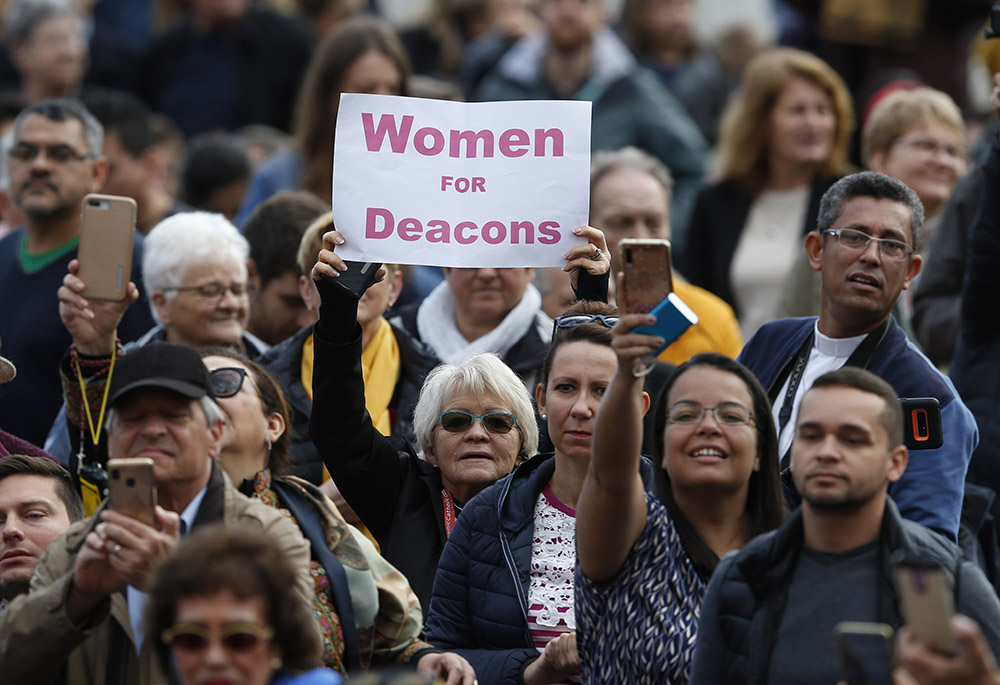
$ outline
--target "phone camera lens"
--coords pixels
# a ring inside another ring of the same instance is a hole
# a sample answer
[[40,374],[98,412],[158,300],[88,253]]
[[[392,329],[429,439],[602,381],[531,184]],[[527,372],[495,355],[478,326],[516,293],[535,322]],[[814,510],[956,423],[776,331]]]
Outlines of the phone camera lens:
[[117,480],[118,479],[120,475],[118,470],[114,469],[113,471],[112,469],[112,478]]
[[135,479],[131,477],[129,477],[126,481],[126,485],[129,487],[134,487],[135,483]]

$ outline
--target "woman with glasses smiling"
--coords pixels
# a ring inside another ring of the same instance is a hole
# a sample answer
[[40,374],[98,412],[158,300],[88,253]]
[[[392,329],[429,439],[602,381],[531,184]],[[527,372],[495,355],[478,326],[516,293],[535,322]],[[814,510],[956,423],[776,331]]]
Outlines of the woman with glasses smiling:
[[576,606],[578,639],[584,682],[687,683],[701,604],[707,582],[721,557],[747,543],[754,536],[777,527],[785,513],[779,477],[777,441],[766,394],[752,374],[738,362],[716,353],[701,353],[678,367],[663,391],[664,408],[656,416],[657,451],[670,484],[659,500],[645,491],[639,473],[642,415],[647,404],[640,380],[631,375],[632,363],[657,350],[658,338],[632,333],[633,328],[654,322],[652,316],[641,314],[623,316],[612,331],[618,367],[595,422],[592,454],[577,508],[577,541]]

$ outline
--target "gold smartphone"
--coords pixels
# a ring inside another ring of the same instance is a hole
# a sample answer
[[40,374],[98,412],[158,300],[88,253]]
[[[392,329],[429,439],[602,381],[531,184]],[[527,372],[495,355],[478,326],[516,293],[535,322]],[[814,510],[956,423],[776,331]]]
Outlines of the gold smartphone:
[[111,509],[155,528],[159,528],[155,515],[155,509],[157,501],[155,483],[153,477],[153,460],[147,458],[109,459],[107,466],[109,477],[109,503]]
[[622,239],[619,244],[619,258],[623,273],[623,287],[618,299],[619,309],[626,313],[649,313],[673,291],[669,241],[653,239]]
[[954,613],[954,596],[952,587],[942,568],[936,567],[922,567],[900,564],[896,567],[898,588],[904,616],[914,637],[940,653],[950,656],[956,656],[958,652],[958,643],[951,629],[950,621]]
[[86,285],[81,295],[89,299],[119,301],[125,299],[131,274],[136,214],[136,202],[131,198],[111,195],[89,194],[84,198],[78,254],[79,266],[78,275]]

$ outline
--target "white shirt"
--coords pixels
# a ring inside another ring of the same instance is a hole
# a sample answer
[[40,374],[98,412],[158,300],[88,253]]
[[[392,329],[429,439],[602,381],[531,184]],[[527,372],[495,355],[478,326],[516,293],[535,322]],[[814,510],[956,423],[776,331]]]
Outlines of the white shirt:
[[779,439],[779,457],[784,457],[790,448],[793,440],[799,407],[805,392],[811,388],[816,379],[824,373],[838,369],[843,366],[865,338],[867,334],[846,338],[831,338],[818,331],[818,319],[814,329],[813,346],[794,397],[791,416],[783,430],[780,429],[779,416],[791,379],[792,374],[786,379],[772,406],[772,414],[776,429],[780,430]]
[[[144,640],[144,618],[145,608],[149,595],[129,585],[126,594],[130,622],[132,627],[135,647],[137,653],[141,652],[141,648]],[[207,490],[207,484],[195,497],[180,515],[181,524],[180,526],[182,538],[191,528]]]

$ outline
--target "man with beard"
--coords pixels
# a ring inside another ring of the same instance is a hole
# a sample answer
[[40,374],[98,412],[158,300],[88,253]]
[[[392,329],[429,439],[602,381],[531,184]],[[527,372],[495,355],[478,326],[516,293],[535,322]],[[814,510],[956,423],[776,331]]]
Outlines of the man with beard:
[[902,624],[895,578],[895,562],[944,570],[955,593],[957,610],[980,623],[993,654],[1000,648],[1000,601],[979,568],[962,559],[961,549],[924,527],[903,519],[886,492],[906,471],[909,454],[903,443],[903,415],[893,387],[864,369],[845,367],[818,377],[800,404],[791,453],[792,471],[803,504],[776,531],[757,537],[737,553],[726,557],[715,571],[703,602],[691,683],[771,683],[836,682],[839,678],[832,630],[841,621],[880,622],[899,630]]
[[[903,516],[957,541],[968,465],[979,438],[975,420],[951,383],[906,337],[890,315],[903,289],[907,289],[922,268],[919,248],[924,219],[923,207],[915,192],[897,179],[871,171],[848,175],[833,185],[822,197],[815,230],[807,234],[804,245],[810,264],[821,276],[820,314],[818,318],[783,319],[763,325],[742,350],[739,360],[753,371],[769,393],[783,467],[788,465],[788,455],[802,398],[818,375],[845,366],[865,368],[889,383],[901,398],[935,397],[940,405],[944,441],[940,448],[914,451],[905,472],[889,486],[889,492]],[[793,486],[786,472],[786,485]]]
[[[0,291],[4,298],[0,311],[0,330],[5,352],[18,362],[18,376],[4,385],[0,398],[0,426],[35,444],[42,444],[61,403],[62,392],[57,365],[72,340],[60,321],[56,294],[71,261],[76,258],[84,196],[100,190],[107,174],[107,161],[100,156],[103,134],[100,124],[79,102],[69,99],[44,100],[24,110],[15,121],[8,161],[10,184],[16,203],[26,216],[25,225],[0,241]],[[148,306],[131,306],[119,330],[123,340],[132,340],[153,326]],[[139,243],[134,248],[132,280],[141,283],[141,251]]]
[[12,455],[0,459],[0,606],[5,606],[18,595],[27,593],[31,577],[38,562],[52,543],[66,532],[72,522],[82,519],[84,515],[83,506],[73,477],[52,459],[35,456]]

